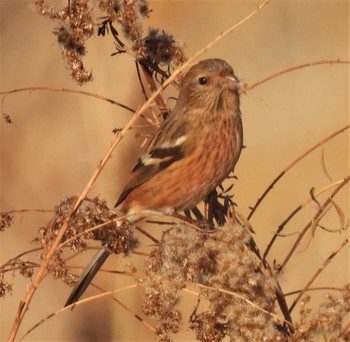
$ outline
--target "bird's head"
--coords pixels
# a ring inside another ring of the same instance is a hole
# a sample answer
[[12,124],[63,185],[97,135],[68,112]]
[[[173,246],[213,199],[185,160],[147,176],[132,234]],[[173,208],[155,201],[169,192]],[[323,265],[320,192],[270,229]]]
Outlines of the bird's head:
[[180,105],[185,103],[193,108],[212,110],[219,107],[217,106],[224,100],[228,102],[239,102],[239,92],[240,80],[236,77],[232,68],[227,62],[221,59],[206,59],[191,67],[186,74],[182,82],[178,101]]

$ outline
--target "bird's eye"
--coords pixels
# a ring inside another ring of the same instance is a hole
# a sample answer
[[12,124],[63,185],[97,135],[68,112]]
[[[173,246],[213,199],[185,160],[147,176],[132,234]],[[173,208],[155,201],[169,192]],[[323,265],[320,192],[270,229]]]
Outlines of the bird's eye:
[[205,77],[200,77],[199,80],[199,84],[201,85],[205,85],[207,82],[207,78]]

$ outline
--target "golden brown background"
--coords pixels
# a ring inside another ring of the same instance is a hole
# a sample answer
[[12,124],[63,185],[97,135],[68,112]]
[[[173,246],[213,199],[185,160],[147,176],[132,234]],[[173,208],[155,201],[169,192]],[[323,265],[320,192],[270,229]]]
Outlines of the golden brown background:
[[[20,93],[6,97],[2,110],[13,118],[14,126],[1,121],[0,154],[1,160],[0,211],[28,208],[52,209],[63,197],[80,193],[110,145],[113,128],[123,126],[130,117],[129,113],[109,104],[90,97],[57,92],[37,91]],[[240,212],[245,215],[266,187],[287,165],[308,148],[329,134],[349,123],[349,67],[345,65],[322,65],[293,72],[273,80],[242,97],[242,108],[246,147],[236,168],[235,198]],[[256,16],[204,54],[200,58],[219,57],[228,60],[244,81],[250,84],[280,70],[299,64],[325,59],[349,60],[349,1],[273,1]],[[0,0],[0,47],[1,51],[0,90],[7,90],[33,86],[64,87],[85,90],[112,98],[135,108],[143,102],[132,59],[129,55],[109,57],[114,51],[111,37],[90,39],[85,65],[93,71],[94,81],[80,88],[70,79],[52,32],[54,23],[35,14],[29,1]],[[253,1],[150,1],[153,11],[145,27],[154,26],[165,30],[187,45],[186,55],[190,56],[255,8],[259,2]],[[155,336],[121,308],[104,299],[80,307],[49,320],[29,335],[28,340],[52,340],[59,341],[78,340],[153,341]],[[311,188],[321,189],[329,183],[321,167],[321,149],[318,149],[289,172],[259,209],[252,221],[259,246],[263,249],[277,227],[296,207],[307,199]],[[279,280],[285,291],[300,289],[347,233],[332,234],[317,229],[316,238],[305,252],[299,251]],[[139,151],[132,131],[119,146],[90,194],[102,196],[112,207]],[[30,242],[36,234],[37,229],[46,223],[51,215],[35,214],[16,215],[15,225],[1,234],[0,264],[33,246]],[[41,319],[62,306],[71,289],[48,276],[34,296],[18,337]],[[349,174],[349,132],[334,139],[325,146],[324,152],[327,169],[334,181]],[[0,304],[1,340],[6,339],[21,300],[30,281],[15,275],[12,295],[2,299]],[[322,286],[341,286],[349,281],[349,249],[345,248],[322,274],[315,285]],[[288,232],[300,231],[318,208],[312,203],[288,225]],[[269,256],[281,260],[294,237],[278,240],[278,247]],[[336,200],[349,219],[349,188],[338,195]],[[121,296],[139,312],[139,290],[132,290]],[[321,224],[333,229],[340,227],[338,218],[333,209]],[[112,288],[133,282],[129,279],[117,279],[114,285],[110,282],[117,277],[103,275],[100,280],[111,279],[104,287]],[[175,338],[182,341],[194,338],[187,329]],[[51,1],[59,7],[62,1]],[[184,299],[194,301],[187,293]]]

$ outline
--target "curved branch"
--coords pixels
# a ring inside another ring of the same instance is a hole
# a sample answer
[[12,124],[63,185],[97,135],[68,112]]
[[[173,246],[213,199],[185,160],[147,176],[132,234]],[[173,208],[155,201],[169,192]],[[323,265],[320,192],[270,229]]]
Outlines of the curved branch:
[[307,63],[291,67],[278,72],[267,77],[257,82],[242,88],[241,93],[245,93],[273,79],[283,75],[290,72],[312,66],[318,65],[329,64],[327,65],[338,64],[350,64],[350,61],[342,60],[337,59],[339,60],[323,60],[312,62]]

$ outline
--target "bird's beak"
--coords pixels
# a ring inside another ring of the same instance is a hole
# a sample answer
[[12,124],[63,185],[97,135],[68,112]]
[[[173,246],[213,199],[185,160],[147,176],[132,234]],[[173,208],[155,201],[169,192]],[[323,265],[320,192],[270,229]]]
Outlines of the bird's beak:
[[235,83],[239,83],[238,79],[234,76],[228,75],[227,74],[224,78],[227,80],[229,80],[231,82]]
[[237,90],[239,87],[239,81],[235,76],[231,75],[225,75],[223,79],[224,79],[224,83],[225,83],[227,88],[234,90]]

